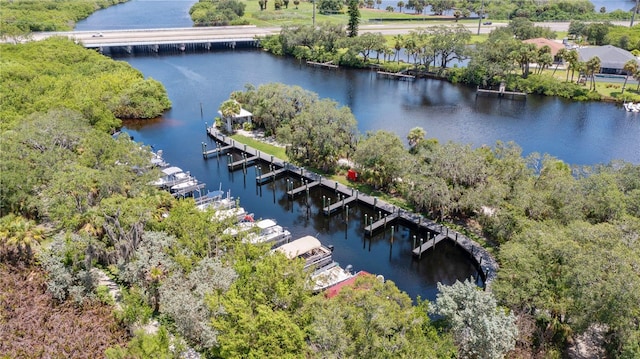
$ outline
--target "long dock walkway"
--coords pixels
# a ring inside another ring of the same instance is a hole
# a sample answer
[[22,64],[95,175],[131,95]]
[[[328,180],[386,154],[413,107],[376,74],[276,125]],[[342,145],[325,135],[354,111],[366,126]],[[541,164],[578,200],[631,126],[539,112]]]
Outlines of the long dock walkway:
[[365,226],[365,234],[370,235],[396,221],[401,220],[419,229],[426,230],[436,235],[432,238],[412,249],[412,254],[421,259],[421,254],[444,240],[452,240],[469,254],[481,271],[487,286],[497,277],[498,264],[494,257],[479,244],[462,234],[422,216],[405,210],[381,200],[376,197],[361,193],[357,190],[335,181],[323,178],[318,174],[286,162],[273,156],[266,155],[246,145],[240,143],[210,127],[207,131],[208,135],[224,145],[223,148],[229,146],[250,156],[256,156],[261,160],[271,163],[271,171],[256,178],[258,184],[277,176],[286,173],[297,176],[303,180],[304,184],[287,191],[287,195],[292,198],[314,187],[321,186],[334,191],[341,199],[322,209],[327,216],[350,203],[356,202],[364,206],[369,206],[373,211],[378,212],[377,220]]

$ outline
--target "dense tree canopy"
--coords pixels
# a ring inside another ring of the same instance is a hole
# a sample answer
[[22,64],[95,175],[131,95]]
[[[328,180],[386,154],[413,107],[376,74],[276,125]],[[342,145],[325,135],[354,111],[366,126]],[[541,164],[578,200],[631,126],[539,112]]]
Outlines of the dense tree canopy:
[[158,116],[171,105],[163,85],[152,79],[145,79],[141,73],[123,62],[117,62],[63,38],[51,38],[47,40],[16,45],[0,45],[2,71],[0,77],[3,85],[0,89],[3,99],[3,105],[0,111],[3,131],[12,127],[23,117],[35,112],[46,112],[51,109],[64,107],[78,112],[99,130],[112,130],[121,124],[118,118],[150,118]]
[[75,22],[84,19],[97,10],[116,4],[128,1],[129,0],[85,0],[81,1],[69,0],[2,0],[0,3],[0,37],[11,39],[19,39],[31,32],[42,31],[63,31],[72,30]]

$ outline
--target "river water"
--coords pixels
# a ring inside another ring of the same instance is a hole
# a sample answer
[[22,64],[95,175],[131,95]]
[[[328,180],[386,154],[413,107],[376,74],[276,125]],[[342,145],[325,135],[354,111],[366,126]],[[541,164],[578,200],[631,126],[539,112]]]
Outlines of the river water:
[[[234,90],[242,90],[245,84],[257,85],[273,82],[297,85],[350,107],[357,118],[359,131],[389,130],[404,138],[411,128],[419,126],[441,142],[454,141],[474,146],[493,145],[497,140],[518,142],[525,154],[533,152],[548,153],[572,164],[596,164],[618,159],[640,164],[640,115],[627,113],[619,106],[603,103],[574,103],[558,99],[531,96],[524,101],[477,97],[474,90],[440,81],[422,80],[406,82],[378,78],[370,71],[329,70],[310,68],[295,60],[276,57],[258,50],[237,49],[204,53],[121,57],[146,76],[161,81],[167,90],[174,107],[156,120],[126,122],[125,128],[136,140],[163,150],[167,161],[190,172],[212,189],[228,190],[257,218],[272,218],[292,232],[294,238],[310,234],[335,247],[334,258],[344,266],[351,264],[355,269],[383,275],[412,296],[435,299],[437,282],[450,283],[477,275],[477,270],[463,251],[451,244],[444,244],[417,261],[410,254],[413,236],[426,237],[427,233],[416,233],[402,226],[395,227],[392,245],[390,229],[369,239],[363,235],[363,217],[374,215],[369,208],[353,207],[347,220],[341,213],[328,218],[320,213],[323,197],[338,200],[330,190],[313,190],[307,207],[304,197],[291,202],[286,195],[286,178],[260,187],[255,182],[256,168],[229,173],[224,159],[202,160],[201,142],[213,145],[204,132],[206,124],[211,124],[219,106]],[[78,25],[77,29],[92,30],[133,27],[184,27],[184,14],[194,1],[135,0],[97,13]]]

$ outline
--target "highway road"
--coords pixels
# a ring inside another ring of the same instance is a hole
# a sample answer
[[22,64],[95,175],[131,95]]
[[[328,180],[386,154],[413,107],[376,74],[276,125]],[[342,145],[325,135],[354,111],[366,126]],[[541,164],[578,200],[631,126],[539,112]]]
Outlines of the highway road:
[[[88,47],[176,43],[180,41],[189,42],[218,41],[227,41],[253,39],[279,33],[280,27],[232,26],[225,27],[205,27],[133,30],[83,31],[32,33],[32,40],[40,40],[52,36],[65,36],[81,42]],[[441,24],[430,21],[407,24],[364,24],[359,27],[360,33],[377,32],[387,35],[405,34],[415,30]],[[554,31],[567,31],[570,23],[566,22],[550,22],[546,23],[537,23],[537,25],[548,27]],[[480,25],[480,33],[488,33],[497,27],[506,26],[507,23],[494,23],[490,25]],[[474,34],[478,32],[478,23],[461,23]],[[628,22],[618,22],[619,25],[628,25]]]

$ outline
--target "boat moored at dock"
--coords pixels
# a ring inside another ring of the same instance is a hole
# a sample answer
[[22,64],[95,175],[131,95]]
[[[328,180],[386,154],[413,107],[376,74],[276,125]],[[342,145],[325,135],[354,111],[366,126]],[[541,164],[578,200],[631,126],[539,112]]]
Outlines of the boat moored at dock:
[[352,266],[349,265],[343,269],[338,262],[332,262],[332,263],[315,271],[311,276],[312,285],[313,292],[320,292],[337,284],[353,277]]
[[275,250],[284,254],[288,259],[302,258],[305,262],[304,269],[309,268],[317,270],[332,263],[332,248],[326,247],[315,237],[308,235],[276,248]]

